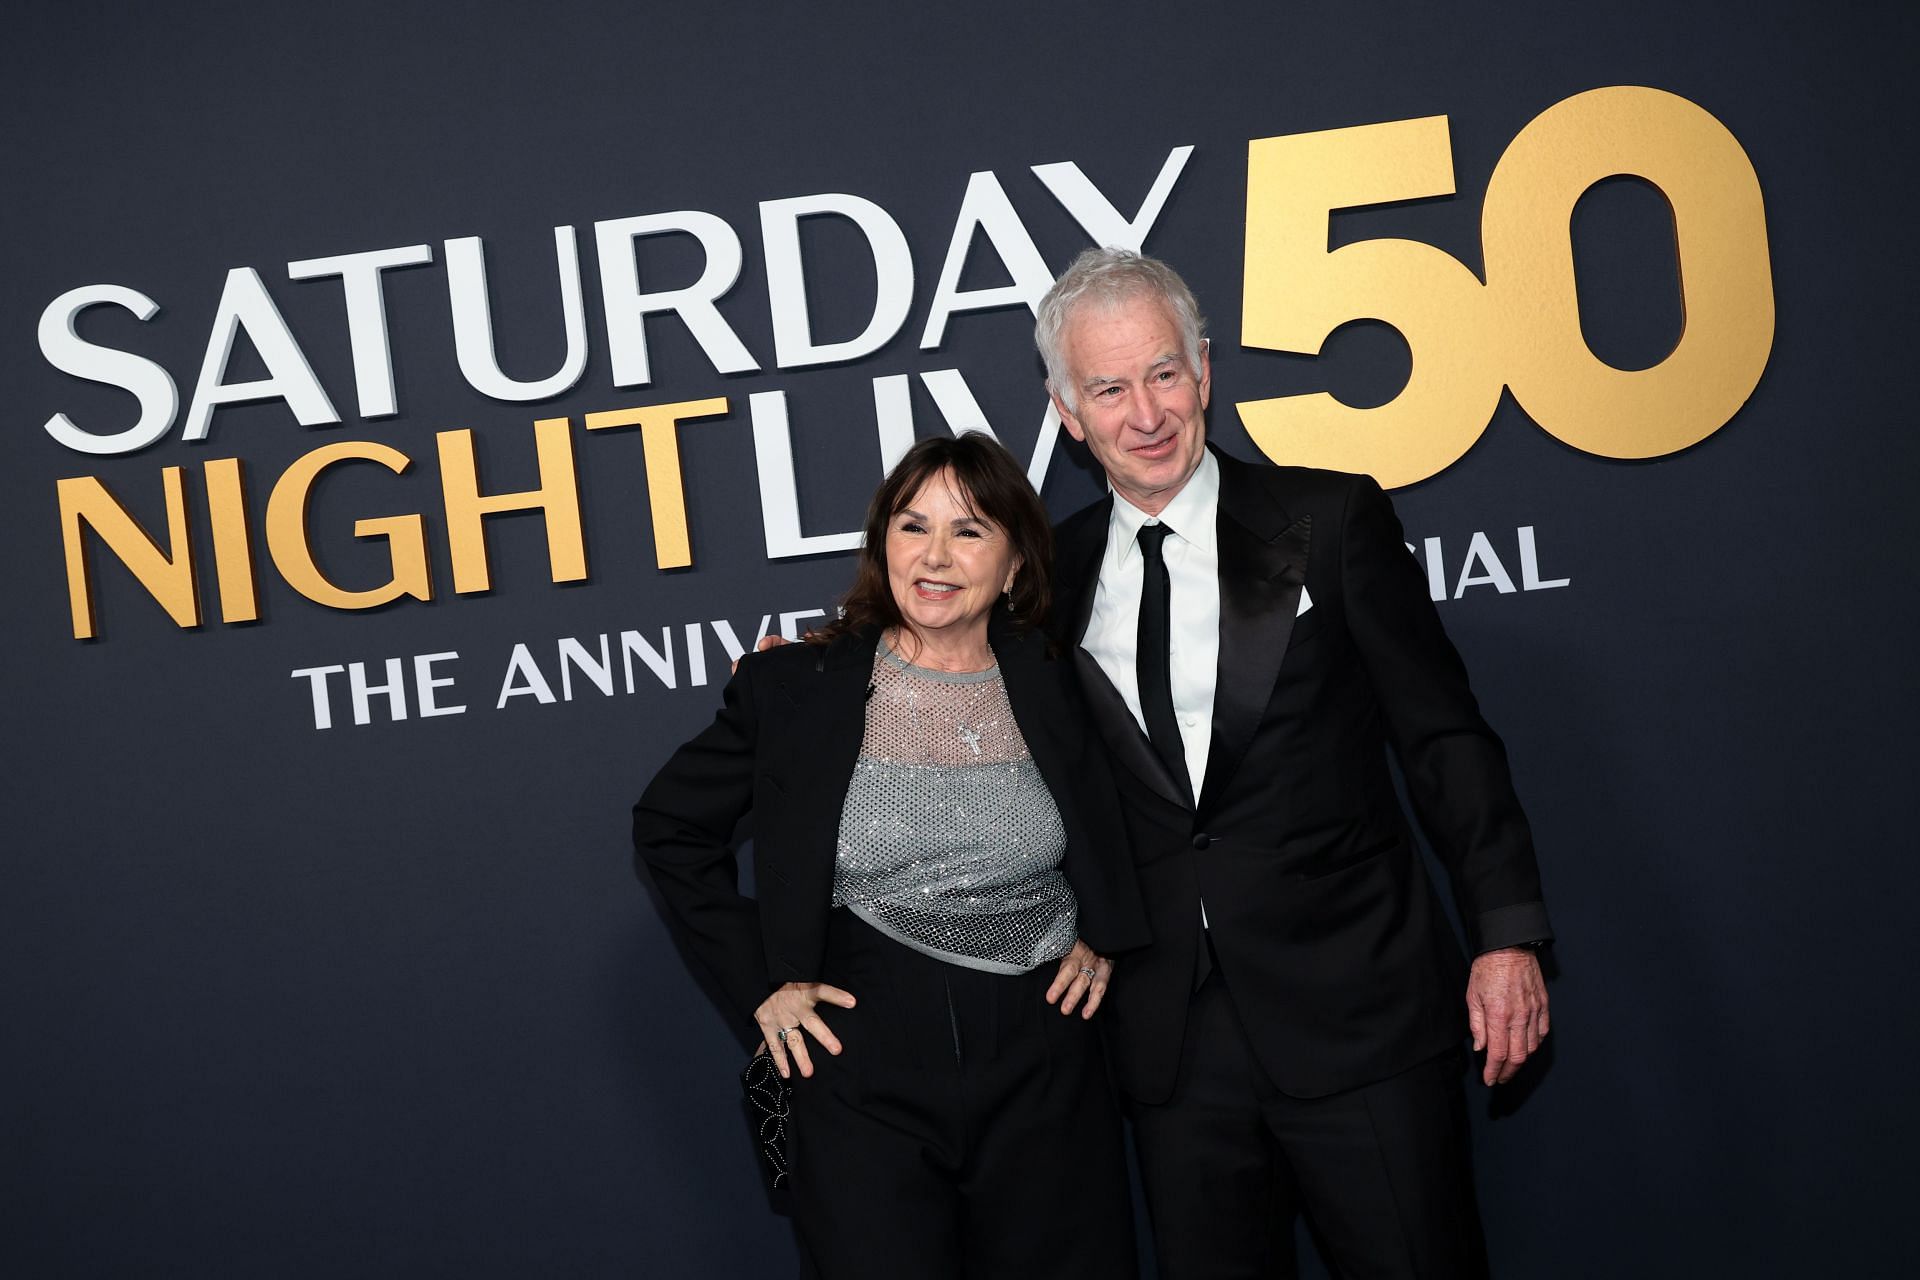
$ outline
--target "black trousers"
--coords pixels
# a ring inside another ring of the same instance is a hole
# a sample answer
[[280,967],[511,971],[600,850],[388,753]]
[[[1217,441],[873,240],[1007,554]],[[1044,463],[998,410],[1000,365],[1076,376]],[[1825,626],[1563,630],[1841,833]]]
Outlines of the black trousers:
[[1094,1026],[1043,1001],[1054,965],[1016,976],[997,975],[937,961],[888,938],[843,910],[834,910],[823,980],[852,992],[859,1003],[850,1011],[822,1005],[821,1015],[844,1045],[838,1058],[809,1045],[817,1073],[795,1081],[790,1148],[795,1220],[824,1280],[873,1277],[891,1280],[1001,1280],[1019,1276],[1131,1278],[1137,1268],[1120,1125]]
[[1330,1097],[1303,1099],[1284,1095],[1270,1083],[1251,1052],[1228,989],[1216,969],[1192,996],[1181,1065],[1174,1092],[1163,1106],[1129,1105],[1162,1280],[1293,1277],[1295,1218],[1304,1212],[1333,1274],[1346,1280],[1380,1277],[1475,1277],[1485,1275],[1484,1247],[1473,1191],[1462,1079],[1466,1057],[1456,1049],[1385,1080]]

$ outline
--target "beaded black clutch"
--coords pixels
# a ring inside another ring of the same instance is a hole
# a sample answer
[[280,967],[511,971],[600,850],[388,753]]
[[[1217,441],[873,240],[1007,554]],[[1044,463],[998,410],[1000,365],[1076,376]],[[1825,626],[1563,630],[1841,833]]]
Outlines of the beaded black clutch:
[[789,1083],[780,1076],[766,1047],[762,1045],[740,1074],[750,1126],[762,1158],[762,1168],[772,1189],[779,1190],[787,1184],[789,1173],[787,1156],[788,1124],[792,1091]]

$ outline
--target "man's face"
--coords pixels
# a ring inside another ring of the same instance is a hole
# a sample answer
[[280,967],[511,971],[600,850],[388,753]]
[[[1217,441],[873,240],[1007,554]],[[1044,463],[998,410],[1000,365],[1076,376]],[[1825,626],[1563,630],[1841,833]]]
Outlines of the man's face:
[[1210,358],[1203,344],[1198,371],[1189,368],[1175,316],[1163,300],[1148,295],[1107,306],[1085,304],[1070,313],[1061,337],[1066,379],[1078,402],[1072,412],[1061,395],[1052,397],[1068,433],[1091,449],[1115,491],[1148,514],[1157,514],[1175,497],[1200,464],[1204,449],[1204,412],[1210,396]]

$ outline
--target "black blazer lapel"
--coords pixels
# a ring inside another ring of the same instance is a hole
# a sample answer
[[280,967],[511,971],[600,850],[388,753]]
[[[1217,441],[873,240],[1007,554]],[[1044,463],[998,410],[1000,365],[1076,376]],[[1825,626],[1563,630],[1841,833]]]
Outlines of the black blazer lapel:
[[1065,664],[1047,659],[1046,637],[1032,632],[1017,633],[1005,625],[1003,612],[996,609],[990,635],[1013,713],[1036,767],[1059,809],[1067,837],[1063,868],[1078,900],[1081,937],[1097,950],[1108,953],[1145,945],[1150,935],[1116,801],[1106,753],[1095,735],[1089,734]]
[[1205,812],[1237,771],[1269,702],[1292,631],[1305,579],[1311,532],[1311,517],[1291,518],[1263,480],[1259,469],[1218,453],[1221,485],[1217,527],[1221,611],[1212,740],[1199,808]]
[[1118,762],[1172,804],[1192,809],[1193,795],[1173,778],[1120,694],[1093,657],[1080,647],[1091,615],[1106,547],[1113,501],[1112,495],[1078,513],[1061,526],[1056,544],[1055,577],[1062,622],[1055,633],[1060,646],[1070,654],[1092,719]]
[[[814,928],[810,905],[820,906],[818,928],[824,929],[826,903],[830,902],[836,841],[844,800],[864,735],[866,702],[878,632],[846,635],[819,651],[810,670],[782,687],[776,697],[785,704],[775,712],[784,723],[785,774],[791,788],[785,797],[784,832],[755,843],[776,856],[755,866],[757,871],[779,878],[804,908],[799,918]],[[808,953],[789,958],[799,965],[817,962],[820,938],[794,939],[794,950]]]
[[1083,728],[1071,721],[1069,708],[1049,681],[1055,677],[1045,669],[1045,637],[1035,633],[1019,633],[1006,624],[1003,611],[996,608],[990,624],[990,639],[1018,729],[1071,834],[1079,825],[1077,813],[1079,790],[1059,735]]

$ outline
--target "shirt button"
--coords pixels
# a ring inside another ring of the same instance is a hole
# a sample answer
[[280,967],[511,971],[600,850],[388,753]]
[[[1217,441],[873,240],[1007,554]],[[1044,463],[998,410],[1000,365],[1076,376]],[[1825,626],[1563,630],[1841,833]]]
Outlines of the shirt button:
[[1213,838],[1208,833],[1199,833],[1192,837],[1192,847],[1196,850],[1204,851],[1209,848]]

